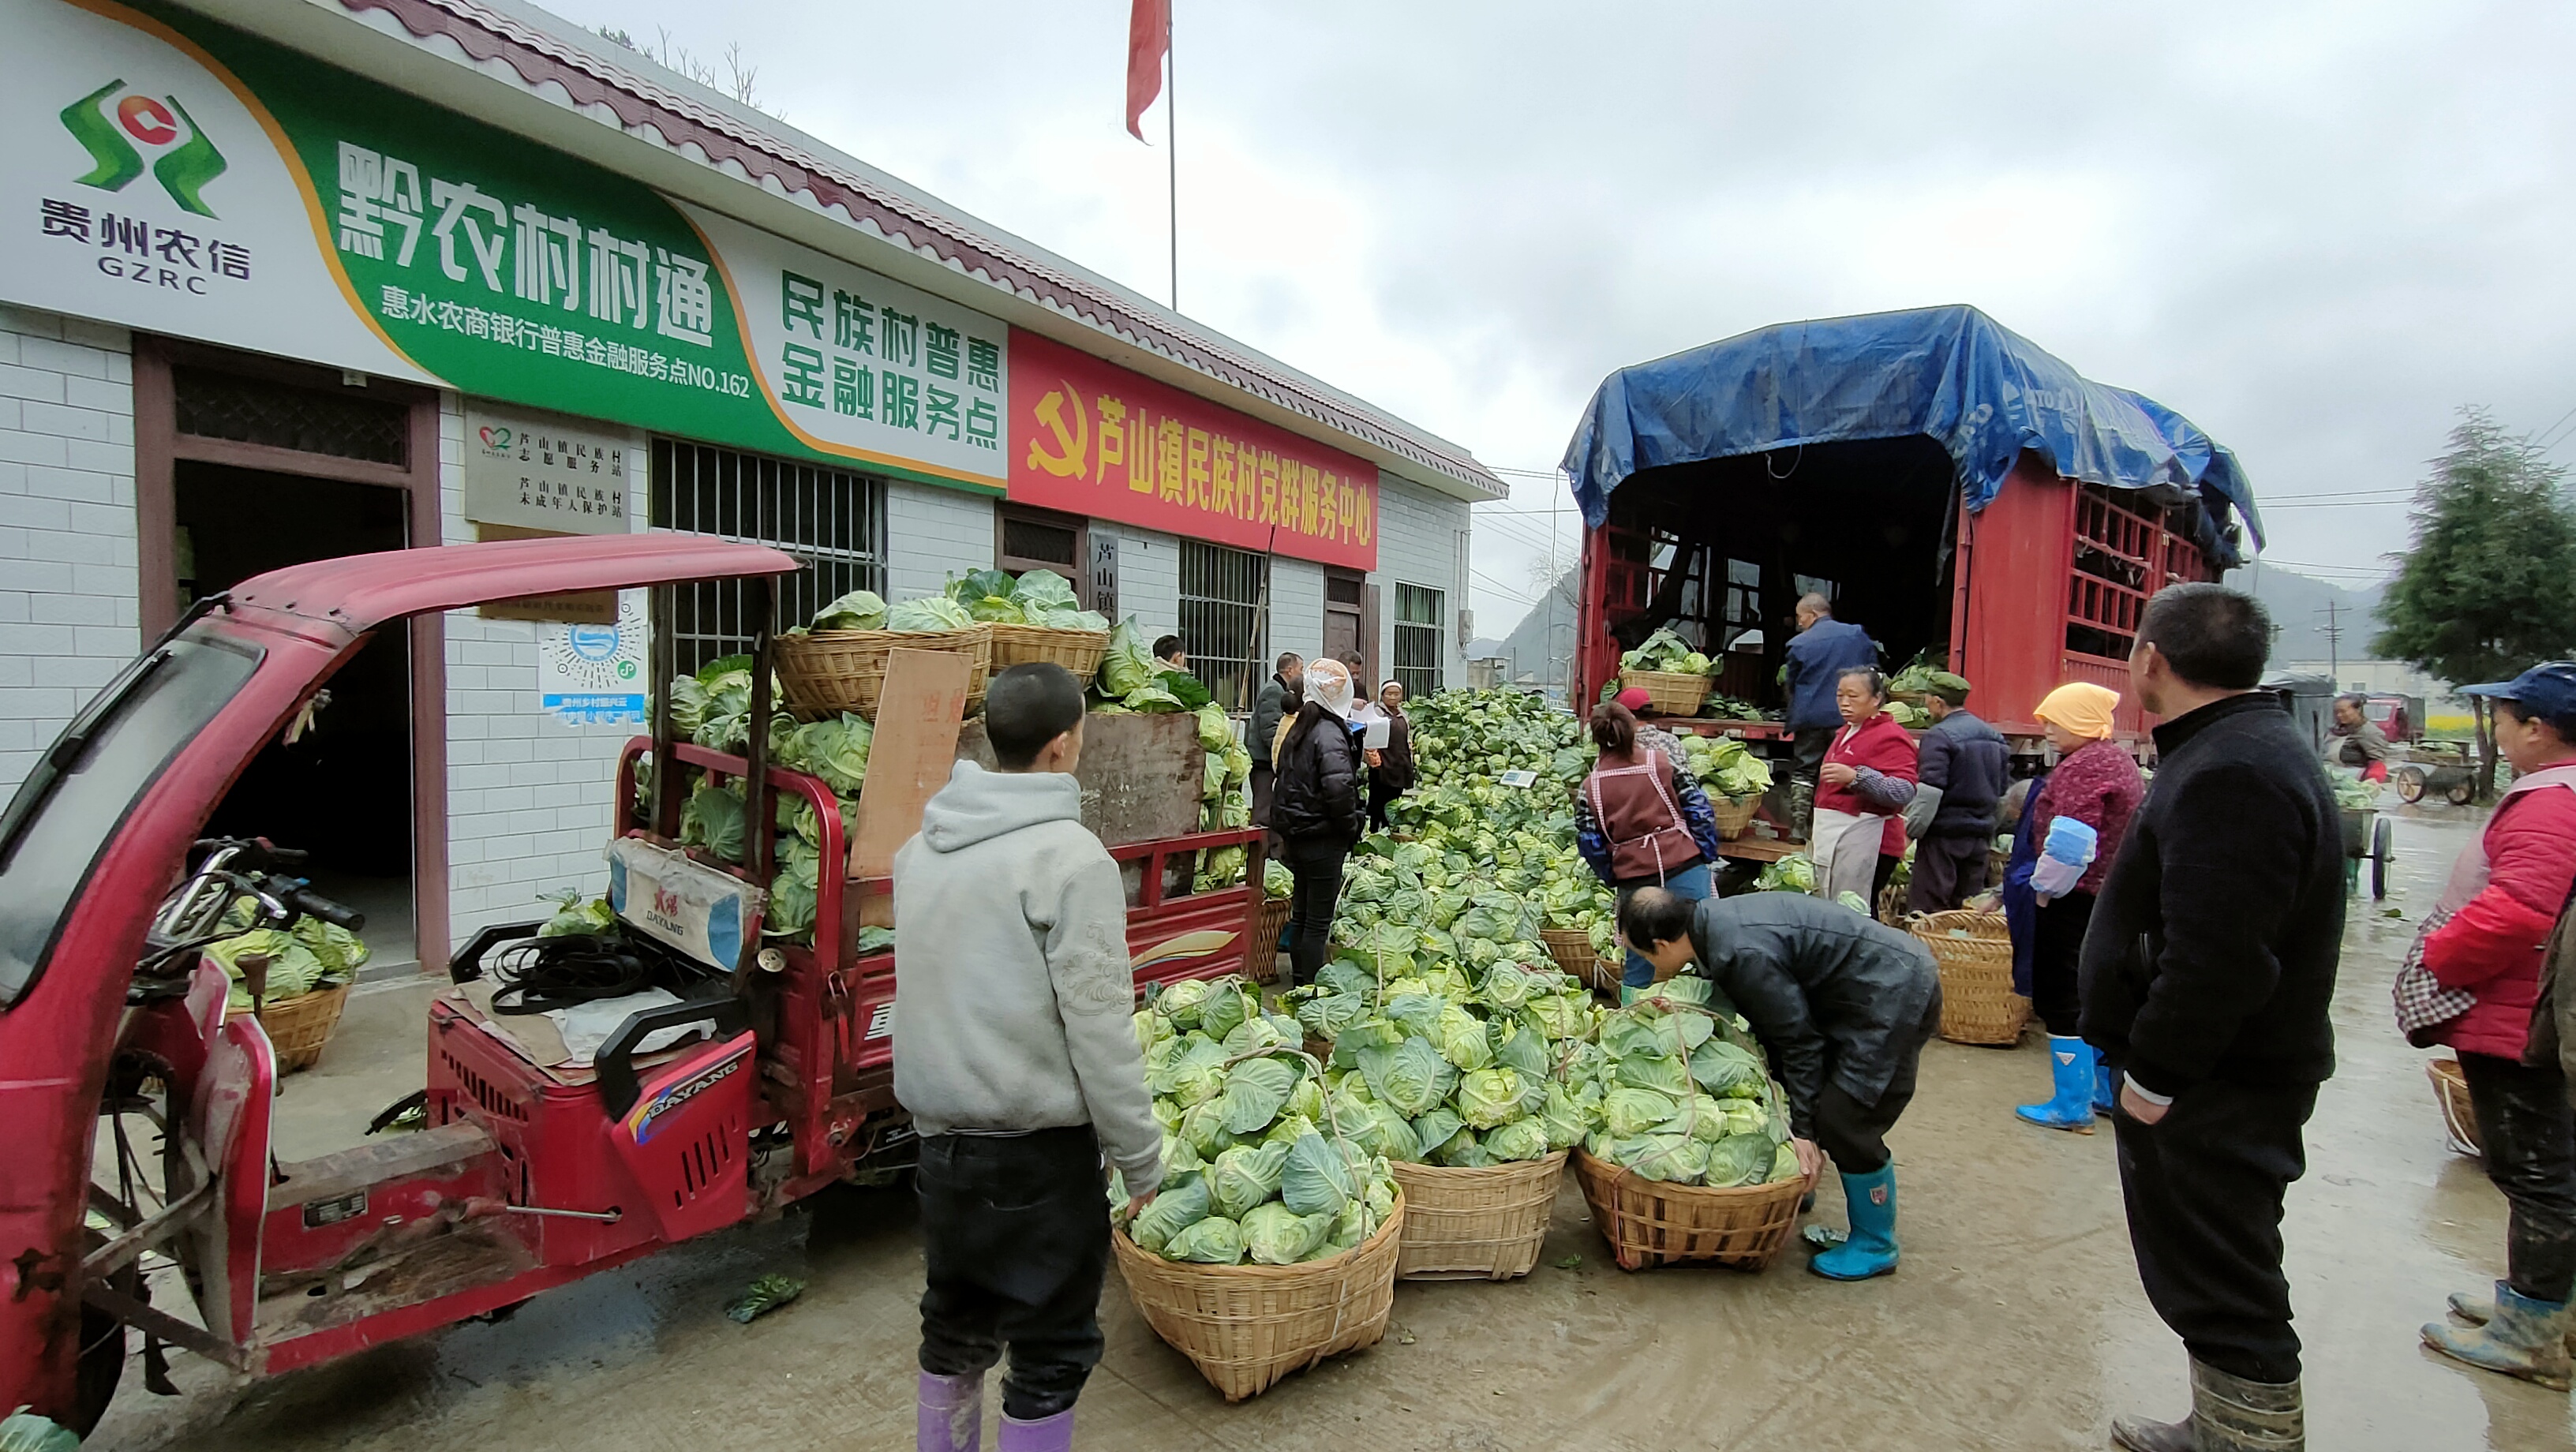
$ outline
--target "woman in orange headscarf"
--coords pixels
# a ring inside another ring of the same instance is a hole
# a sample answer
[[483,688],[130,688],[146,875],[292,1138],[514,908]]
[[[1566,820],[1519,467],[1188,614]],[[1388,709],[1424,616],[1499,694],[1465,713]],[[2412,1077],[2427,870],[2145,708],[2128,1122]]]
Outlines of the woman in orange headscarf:
[[2020,1119],[2046,1127],[2092,1133],[2095,1113],[2110,1111],[2109,1085],[2079,1031],[2078,961],[2095,901],[2130,821],[2144,795],[2145,782],[2133,757],[2112,738],[2119,693],[2091,683],[2067,683],[2048,694],[2035,711],[2060,759],[2031,803],[2034,841],[2046,842],[2054,820],[2066,816],[2093,829],[2096,854],[2070,885],[2051,892],[2034,873],[2033,886],[2040,886],[2032,967],[2034,1009],[2048,1026],[2055,1091],[2049,1102],[2016,1107]]

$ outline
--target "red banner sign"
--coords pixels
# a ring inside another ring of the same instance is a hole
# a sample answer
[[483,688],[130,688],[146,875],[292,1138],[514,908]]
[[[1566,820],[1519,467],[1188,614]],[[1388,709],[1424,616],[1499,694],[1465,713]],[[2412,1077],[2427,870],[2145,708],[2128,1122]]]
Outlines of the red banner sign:
[[1257,551],[1370,571],[1377,560],[1378,470],[1365,462],[1015,327],[1010,338],[1010,499]]

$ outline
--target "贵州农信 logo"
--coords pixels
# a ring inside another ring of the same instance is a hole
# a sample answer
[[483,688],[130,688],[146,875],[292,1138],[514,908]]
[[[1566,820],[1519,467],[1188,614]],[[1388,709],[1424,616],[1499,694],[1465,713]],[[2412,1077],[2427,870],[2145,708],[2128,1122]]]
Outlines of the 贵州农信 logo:
[[225,158],[175,95],[158,98],[130,90],[121,77],[68,105],[58,114],[67,131],[88,151],[94,163],[92,170],[76,179],[79,184],[117,193],[143,174],[149,154],[149,169],[168,195],[185,211],[211,218],[217,215],[202,195],[203,189],[228,168]]

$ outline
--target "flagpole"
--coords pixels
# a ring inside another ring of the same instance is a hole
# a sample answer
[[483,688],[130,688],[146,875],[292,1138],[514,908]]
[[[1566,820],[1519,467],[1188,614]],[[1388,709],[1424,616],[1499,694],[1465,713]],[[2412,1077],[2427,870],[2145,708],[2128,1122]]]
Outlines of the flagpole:
[[1166,54],[1168,69],[1166,89],[1169,242],[1170,250],[1170,289],[1173,312],[1178,313],[1177,287],[1178,279],[1176,113],[1177,52],[1172,40],[1176,27],[1175,4],[1166,11]]

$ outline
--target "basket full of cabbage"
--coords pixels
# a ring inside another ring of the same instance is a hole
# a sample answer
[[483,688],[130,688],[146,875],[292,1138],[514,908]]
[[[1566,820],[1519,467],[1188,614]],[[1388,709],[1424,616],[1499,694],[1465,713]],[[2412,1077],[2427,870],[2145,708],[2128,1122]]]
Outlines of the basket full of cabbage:
[[[1384,1160],[1348,1132],[1355,1117],[1334,1101],[1319,1062],[1301,1051],[1296,1021],[1263,1013],[1256,992],[1238,976],[1164,984],[1135,1016],[1156,1118],[1164,1127],[1164,1179],[1154,1200],[1113,1236],[1113,1248],[1141,1315],[1233,1402],[1331,1355],[1376,1343],[1390,1314],[1404,1199]],[[1127,1197],[1114,1172],[1108,1189],[1113,1207],[1123,1208]]]
[[[279,1073],[294,1072],[314,1066],[337,1023],[356,972],[370,957],[369,947],[356,933],[313,917],[300,917],[289,929],[259,927],[254,899],[242,896],[228,910],[218,927],[242,929],[237,935],[209,945],[203,955],[223,969],[230,981],[226,1006],[227,1019],[257,1016],[271,1041]],[[249,980],[255,967],[263,970],[260,994],[253,995]]]
[[1389,1163],[1408,1204],[1399,1277],[1407,1279],[1507,1279],[1527,1274],[1537,1260],[1565,1156],[1597,1123],[1560,1074],[1591,1030],[1597,1011],[1584,987],[1521,943],[1478,972],[1418,928],[1407,952],[1397,951],[1403,926],[1389,921],[1373,933],[1375,947],[1344,950],[1310,985],[1286,995],[1308,1040],[1330,1046],[1324,1081],[1341,1128]]
[[1649,695],[1649,711],[1662,716],[1693,716],[1699,712],[1712,687],[1712,660],[1667,627],[1659,629],[1621,657],[1620,687],[1644,689]]
[[809,624],[781,632],[773,642],[776,670],[790,709],[802,719],[849,712],[873,722],[891,649],[954,651],[970,657],[967,710],[979,705],[992,668],[993,632],[957,594],[982,586],[952,579],[945,593],[890,605],[871,590],[854,590],[825,605]]
[[1813,1185],[1793,1149],[1784,1093],[1770,1077],[1765,1056],[1740,1017],[1713,1005],[1706,980],[1681,976],[1609,1014],[1568,1068],[1568,1079],[1599,1117],[1575,1158],[1576,1173],[1598,1225],[1623,1269],[1638,1270],[1680,1261],[1705,1261],[1754,1271],[1766,1267],[1789,1241],[1801,1201]]

